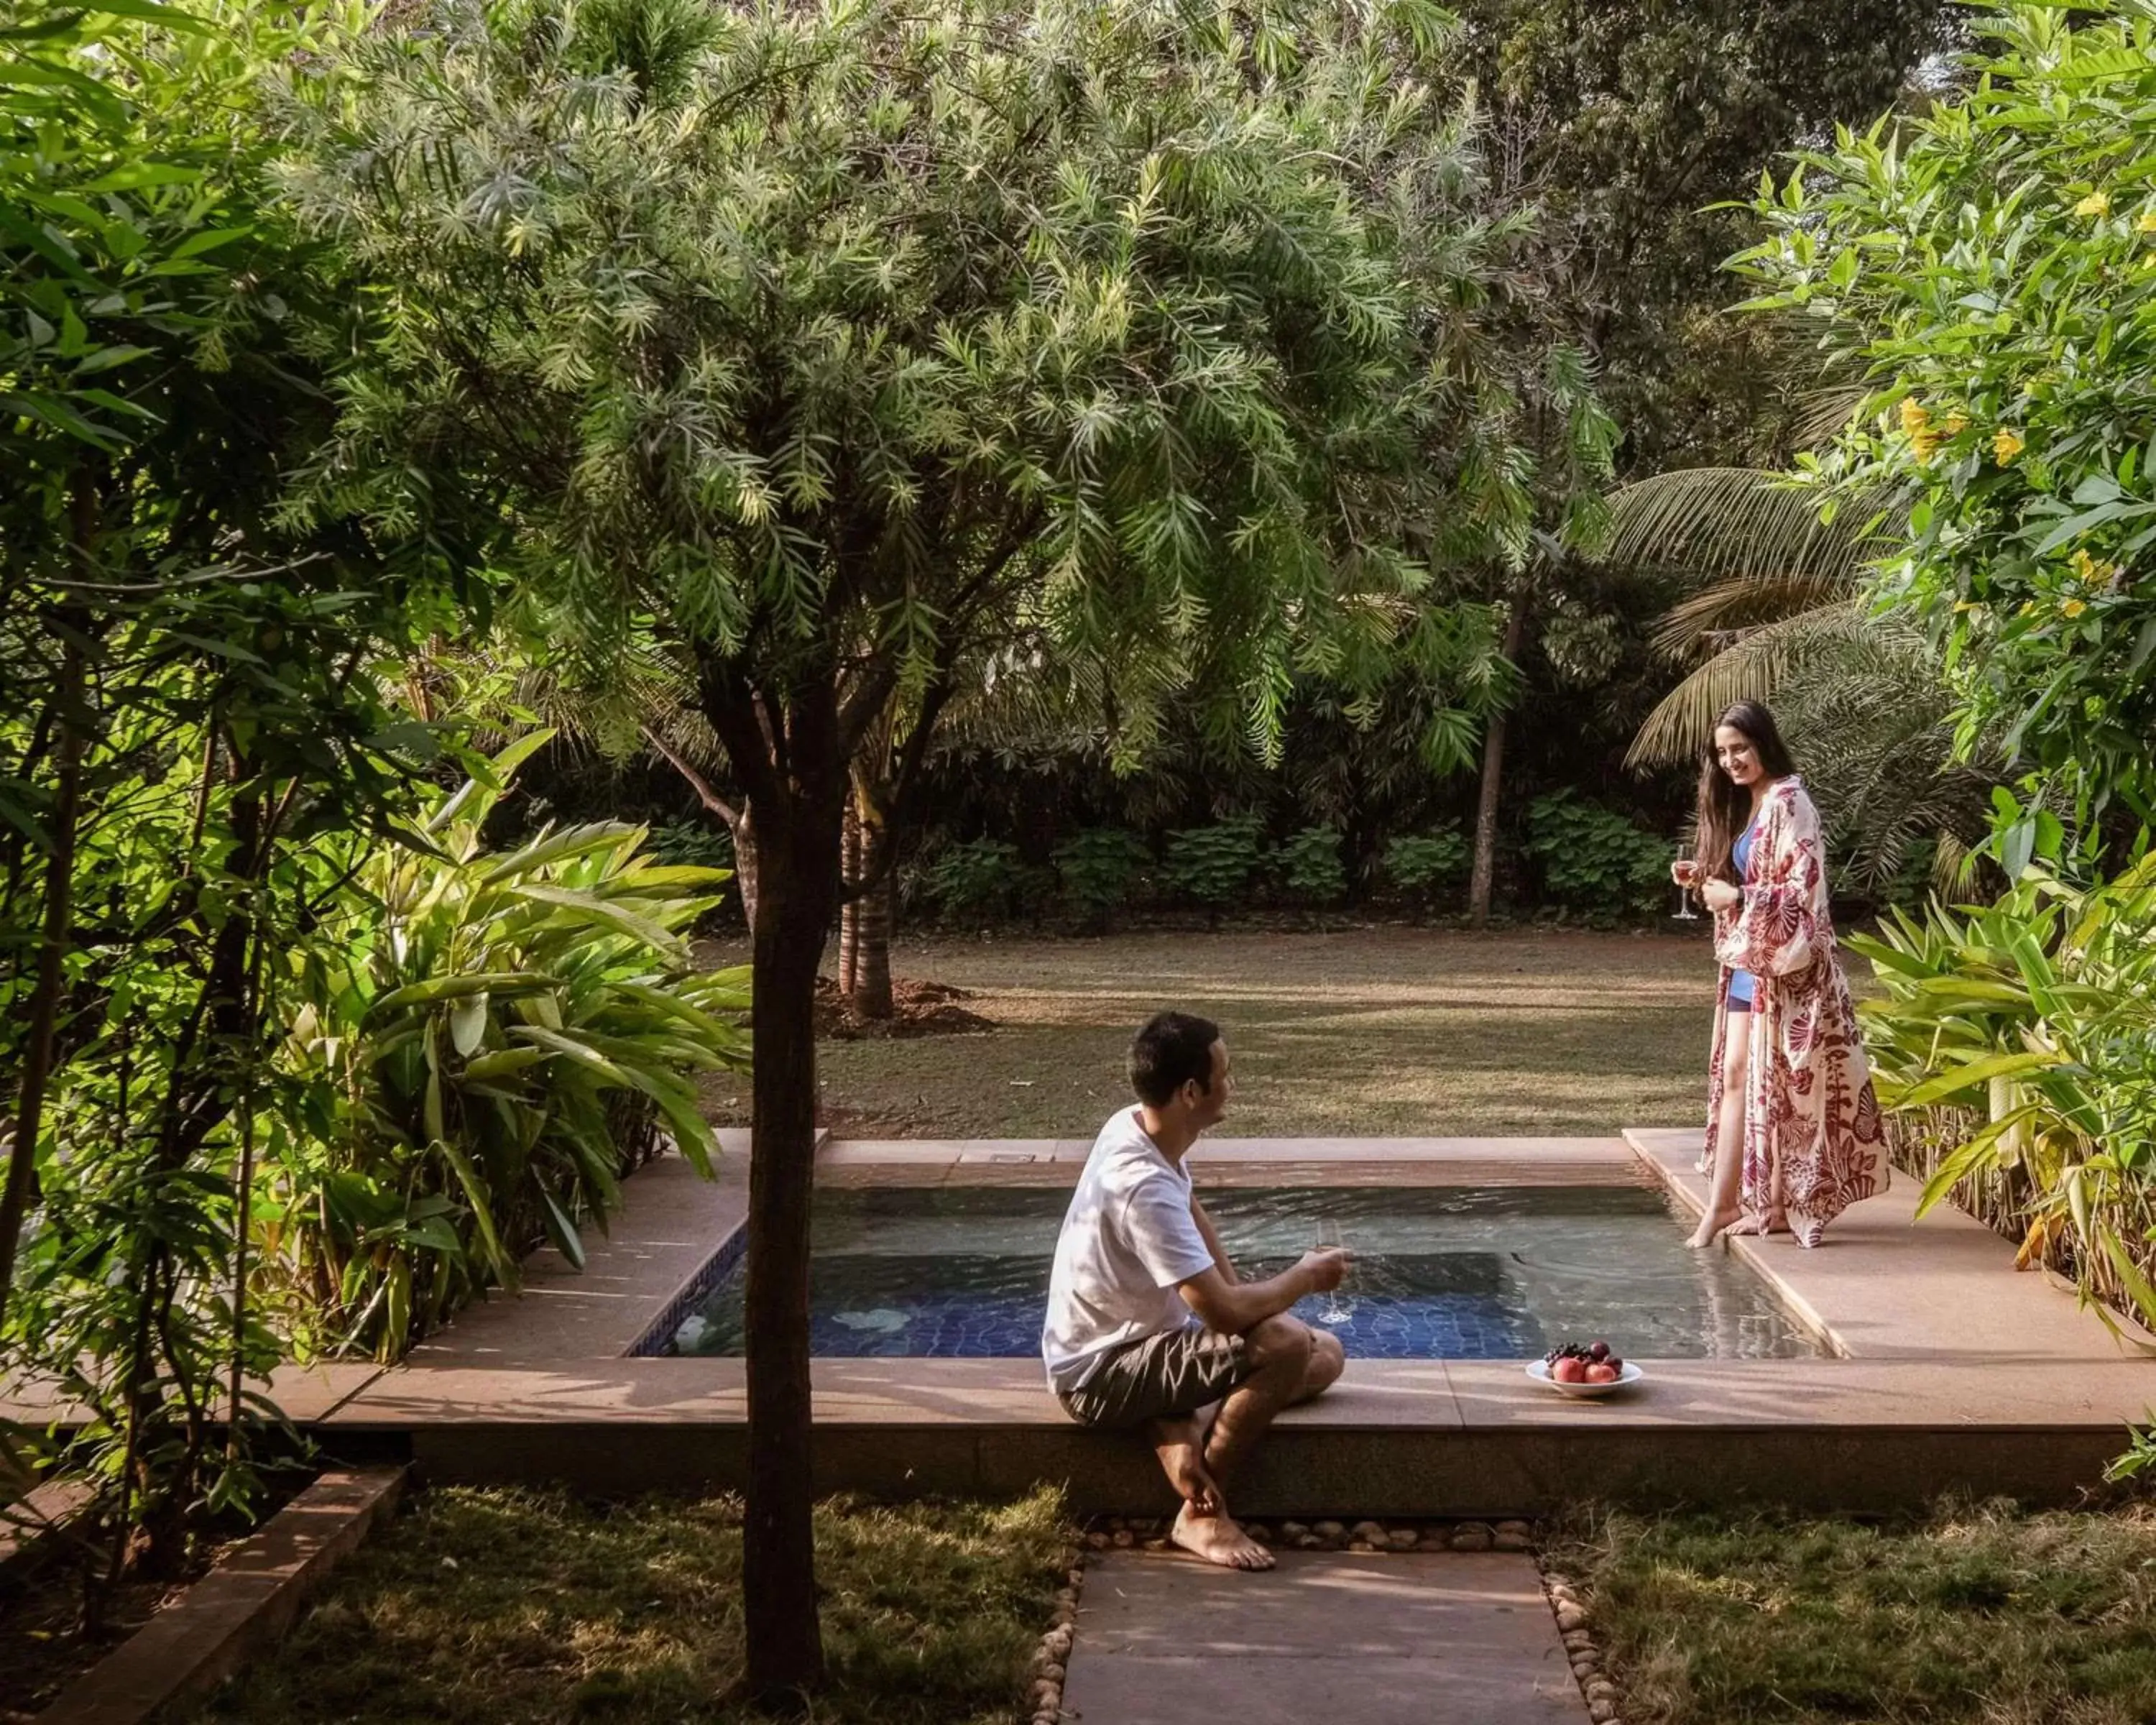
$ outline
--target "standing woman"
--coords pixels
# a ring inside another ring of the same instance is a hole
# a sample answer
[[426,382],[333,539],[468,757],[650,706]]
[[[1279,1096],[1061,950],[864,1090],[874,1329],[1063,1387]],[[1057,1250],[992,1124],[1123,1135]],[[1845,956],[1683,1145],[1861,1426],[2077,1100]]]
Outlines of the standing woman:
[[1725,1233],[1793,1232],[1804,1246],[1817,1245],[1825,1226],[1849,1204],[1873,1194],[1883,1185],[1883,1128],[1845,979],[1835,953],[1820,820],[1767,707],[1743,701],[1722,714],[1700,778],[1697,859],[1673,865],[1677,885],[1696,889],[1715,919],[1715,948],[1722,966],[1709,1091],[1709,1209],[1689,1244],[1702,1248]]

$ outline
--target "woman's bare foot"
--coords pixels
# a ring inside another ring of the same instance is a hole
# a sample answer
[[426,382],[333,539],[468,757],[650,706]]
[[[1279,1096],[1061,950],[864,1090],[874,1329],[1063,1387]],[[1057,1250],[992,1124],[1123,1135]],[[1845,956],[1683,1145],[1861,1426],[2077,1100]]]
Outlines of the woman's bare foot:
[[1210,1410],[1153,1422],[1152,1434],[1156,1454],[1171,1483],[1188,1507],[1204,1517],[1219,1517],[1224,1510],[1216,1482],[1204,1465],[1204,1450],[1212,1423]]
[[1178,1545],[1209,1563],[1244,1571],[1265,1571],[1275,1566],[1273,1553],[1247,1535],[1238,1523],[1224,1515],[1204,1515],[1187,1502],[1171,1529],[1169,1538]]
[[1691,1249],[1702,1250],[1712,1245],[1725,1234],[1742,1231],[1743,1218],[1741,1211],[1712,1212],[1703,1218],[1686,1243]]

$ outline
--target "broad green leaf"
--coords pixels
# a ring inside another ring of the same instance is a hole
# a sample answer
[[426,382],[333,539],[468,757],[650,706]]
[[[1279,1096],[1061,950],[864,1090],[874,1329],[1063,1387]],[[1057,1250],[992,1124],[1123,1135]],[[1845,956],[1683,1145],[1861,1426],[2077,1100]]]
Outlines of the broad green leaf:
[[1921,1218],[1948,1196],[1961,1182],[1985,1168],[1997,1157],[1999,1142],[2033,1117],[2034,1109],[2023,1106],[1981,1128],[1945,1158],[1925,1183],[1915,1213]]
[[581,1271],[586,1266],[586,1255],[577,1226],[551,1190],[542,1183],[537,1188],[547,1219],[548,1235],[555,1246],[575,1269]]
[[450,1018],[452,1044],[459,1055],[470,1059],[481,1045],[489,1021],[489,995],[482,992],[461,997],[452,1006]]
[[2062,1057],[2054,1052],[2005,1053],[1956,1065],[1917,1086],[1898,1098],[1896,1106],[1904,1109],[1931,1106],[1988,1086],[1994,1078],[2017,1078],[2063,1065]]
[[406,1008],[491,994],[517,998],[542,993],[558,985],[554,978],[532,972],[491,972],[433,977],[407,984],[377,999],[366,1016],[371,1024]]
[[681,957],[685,952],[678,938],[660,924],[586,892],[535,884],[512,884],[506,889],[512,896],[578,914],[594,923],[603,923],[662,954]]

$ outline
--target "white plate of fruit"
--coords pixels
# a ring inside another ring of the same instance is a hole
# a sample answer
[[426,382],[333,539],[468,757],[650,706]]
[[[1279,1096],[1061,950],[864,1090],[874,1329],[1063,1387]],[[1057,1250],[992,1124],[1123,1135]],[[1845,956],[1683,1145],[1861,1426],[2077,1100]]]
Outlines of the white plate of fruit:
[[1617,1356],[1606,1342],[1597,1341],[1589,1344],[1564,1343],[1553,1349],[1543,1359],[1527,1365],[1527,1375],[1567,1396],[1577,1398],[1599,1398],[1642,1380],[1645,1374],[1640,1367]]

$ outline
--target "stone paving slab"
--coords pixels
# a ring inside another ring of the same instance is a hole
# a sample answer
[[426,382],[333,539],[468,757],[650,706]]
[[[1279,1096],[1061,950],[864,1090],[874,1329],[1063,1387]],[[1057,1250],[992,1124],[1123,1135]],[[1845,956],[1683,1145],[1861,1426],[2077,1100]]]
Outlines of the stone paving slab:
[[1193,1718],[1227,1717],[1241,1725],[1533,1725],[1588,1718],[1532,1561],[1522,1553],[1375,1555],[1284,1552],[1272,1573],[1236,1574],[1178,1555],[1114,1552],[1092,1563],[1086,1579],[1063,1697],[1065,1718],[1092,1725],[1188,1725]]
[[292,1424],[306,1426],[324,1420],[382,1375],[389,1368],[368,1361],[330,1361],[305,1366],[288,1363],[275,1368],[264,1392]]
[[[2116,1360],[2140,1353],[2114,1337],[2097,1316],[2040,1273],[2014,1271],[2015,1246],[1982,1223],[1948,1204],[1917,1219],[1918,1183],[1897,1173],[1886,1192],[1851,1207],[1829,1228],[1821,1247],[1807,1250],[1787,1236],[1732,1239],[1725,1245],[1771,1285],[1800,1319],[1830,1338],[1836,1351],[1858,1359],[1959,1358],[1990,1363]],[[1625,1137],[1677,1199],[1696,1216],[1707,1209],[1707,1183],[1695,1169],[1702,1135],[1682,1130],[1629,1129]]]
[[[1530,1384],[1516,1363],[1353,1362],[1333,1393],[1282,1418],[1239,1484],[1239,1504],[1263,1516],[1542,1514],[1578,1497],[1583,1489],[1638,1505],[1776,1502],[1870,1513],[1913,1507],[1949,1489],[2060,1502],[2094,1484],[2156,1394],[2148,1368],[2124,1362],[1989,1372],[1964,1363],[1818,1361],[1647,1362],[1649,1382],[1620,1401],[1568,1402]],[[618,1489],[625,1478],[656,1488],[737,1489],[745,1464],[746,1384],[740,1360],[632,1359],[413,1370],[386,1375],[317,1429],[333,1454],[408,1456],[434,1477],[484,1481],[564,1481],[582,1489]],[[1008,1495],[1060,1481],[1079,1512],[1162,1513],[1173,1504],[1149,1454],[1134,1436],[1082,1430],[1063,1416],[1027,1362],[979,1360],[815,1361],[814,1465],[819,1488],[901,1495]]]
[[1522,1164],[1552,1159],[1565,1162],[1624,1163],[1632,1158],[1624,1139],[1618,1137],[1204,1137],[1188,1153],[1193,1166],[1204,1162],[1464,1162]]
[[18,1501],[8,1502],[13,1491],[5,1479],[0,1479],[0,1569],[3,1569],[14,1559],[37,1548],[95,1501],[95,1492],[89,1484],[79,1479],[52,1479],[35,1486]]
[[[1351,1360],[1342,1381],[1319,1401],[1283,1414],[1278,1429],[1337,1435],[1391,1431],[1666,1430],[1838,1428],[1937,1432],[1981,1426],[2119,1432],[2156,1399],[2156,1368],[2130,1362],[2022,1363],[1985,1372],[1958,1361],[1708,1360],[1642,1361],[1647,1380],[1622,1395],[1599,1401],[1568,1400],[1531,1383],[1517,1362]],[[325,1419],[325,1430],[485,1423],[701,1424],[745,1419],[747,1377],[740,1358],[505,1361],[414,1367],[380,1377]],[[1112,1435],[1081,1433],[1059,1409],[1029,1359],[817,1359],[812,1365],[816,1420],[825,1425],[1067,1433],[1092,1447],[1116,1441]]]
[[675,1293],[708,1263],[721,1241],[746,1219],[747,1202],[747,1135],[724,1132],[716,1179],[706,1182],[684,1158],[668,1155],[643,1168],[623,1183],[624,1208],[604,1234],[588,1230],[583,1237],[586,1262],[581,1271],[550,1247],[526,1260],[521,1293],[496,1292],[467,1310],[408,1357],[413,1364],[488,1363],[516,1359],[616,1358],[633,1346]]
[[[248,1391],[266,1396],[290,1423],[305,1427],[325,1420],[389,1369],[379,1363],[364,1361],[331,1361],[306,1365],[286,1363],[275,1368],[266,1385],[256,1379],[248,1383]],[[0,1390],[0,1422],[35,1429],[79,1426],[92,1415],[90,1407],[68,1400],[51,1384],[28,1384],[18,1381]],[[213,1418],[221,1420],[226,1410],[222,1386],[212,1407]]]

